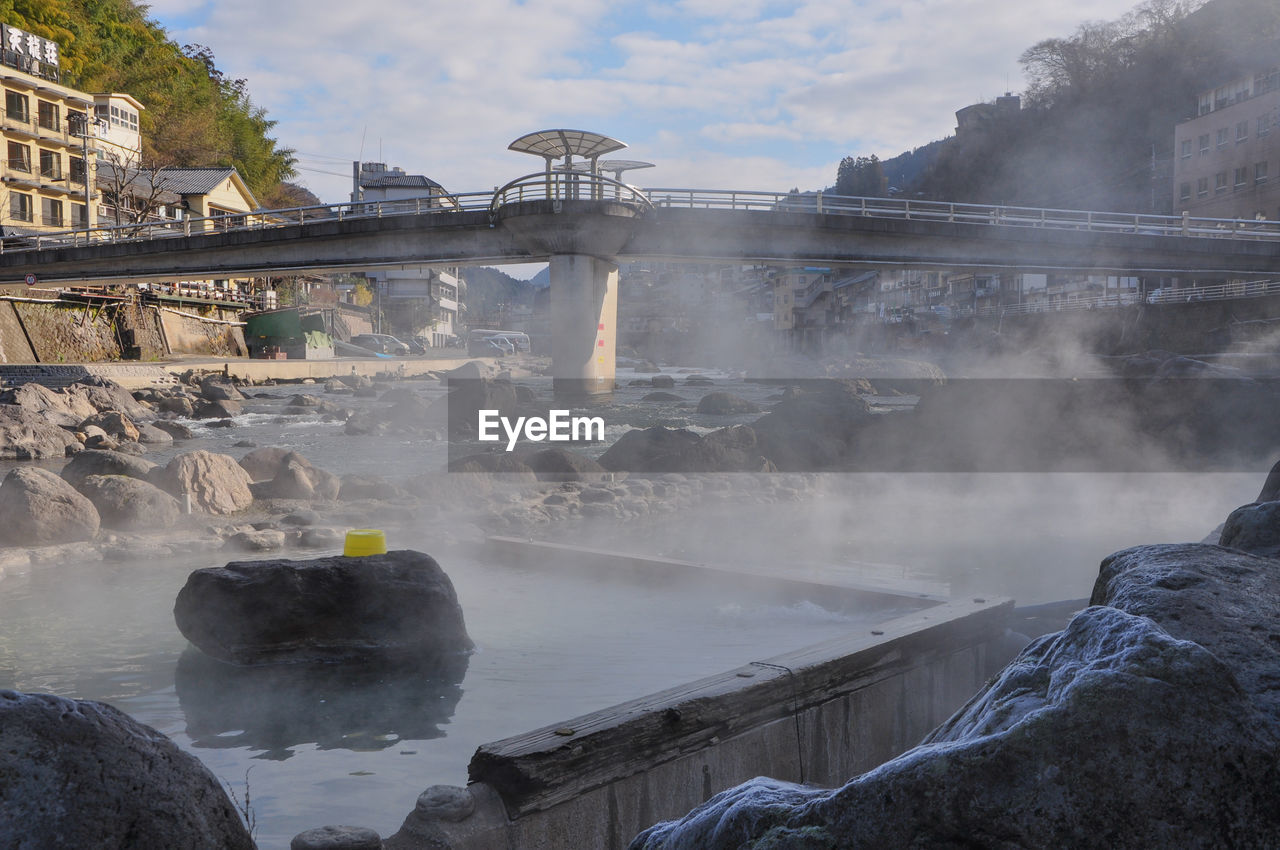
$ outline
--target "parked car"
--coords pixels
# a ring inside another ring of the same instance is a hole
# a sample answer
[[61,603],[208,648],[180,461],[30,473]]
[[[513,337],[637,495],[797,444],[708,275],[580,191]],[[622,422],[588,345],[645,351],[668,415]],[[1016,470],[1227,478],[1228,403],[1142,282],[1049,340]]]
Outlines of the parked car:
[[404,341],[410,349],[410,353],[416,355],[425,355],[430,347],[425,337],[418,335],[410,338]]
[[409,355],[411,351],[409,346],[393,336],[384,334],[357,334],[350,339],[351,343],[372,352],[385,354],[402,356]]
[[508,338],[497,336],[486,338],[487,345],[491,348],[490,356],[505,356],[514,355],[515,350],[513,343]]

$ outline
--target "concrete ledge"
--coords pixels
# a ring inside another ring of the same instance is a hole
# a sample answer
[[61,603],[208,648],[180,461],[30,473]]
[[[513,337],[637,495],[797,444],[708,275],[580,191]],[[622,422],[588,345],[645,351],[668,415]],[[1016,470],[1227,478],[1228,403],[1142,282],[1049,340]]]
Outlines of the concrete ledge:
[[[962,706],[1004,661],[1005,624],[1014,604],[1008,599],[976,599],[927,609],[833,640],[750,664],[607,709],[480,747],[469,766],[470,785],[452,794],[469,802],[443,812],[421,800],[397,834],[385,841],[387,850],[579,847],[622,847],[641,830],[660,820],[679,817],[720,791],[759,775],[824,786],[836,785],[903,752]],[[430,799],[440,799],[441,789],[431,789]]]

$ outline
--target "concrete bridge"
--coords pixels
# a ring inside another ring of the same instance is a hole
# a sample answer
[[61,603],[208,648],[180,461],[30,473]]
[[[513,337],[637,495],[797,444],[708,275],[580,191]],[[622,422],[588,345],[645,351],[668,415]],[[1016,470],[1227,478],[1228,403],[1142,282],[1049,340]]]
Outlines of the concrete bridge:
[[550,264],[553,323],[553,370],[558,394],[607,393],[613,386],[618,260],[633,258],[871,267],[1107,273],[1125,275],[1228,277],[1280,277],[1280,223],[1003,207],[937,202],[716,190],[638,189],[597,173],[548,170],[513,180],[498,190],[392,202],[354,203],[253,213],[241,216],[124,226],[0,240],[0,281],[20,282],[29,274],[43,283],[196,279],[409,265],[479,265],[546,261]]

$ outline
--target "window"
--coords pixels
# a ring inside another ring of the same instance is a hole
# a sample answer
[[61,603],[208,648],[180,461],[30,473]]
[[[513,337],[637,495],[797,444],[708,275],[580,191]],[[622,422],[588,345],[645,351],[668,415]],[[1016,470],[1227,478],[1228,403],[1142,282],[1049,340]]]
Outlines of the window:
[[1272,126],[1272,116],[1268,113],[1257,117],[1257,133],[1258,137],[1262,137],[1268,135]]
[[1201,154],[1209,153],[1210,147],[1210,134],[1206,133],[1199,136],[1199,150]]
[[29,104],[27,96],[16,92],[6,91],[6,114],[9,119],[15,121],[22,123],[29,123],[30,119],[29,114]]
[[1228,185],[1228,173],[1225,171],[1220,171],[1215,176],[1215,193],[1225,192]]
[[72,227],[82,227],[87,225],[85,214],[86,206],[83,204],[72,204],[71,209]]
[[51,180],[62,180],[62,163],[61,156],[58,152],[45,150],[41,149],[39,153],[40,157],[40,173],[42,177]]
[[1238,189],[1247,183],[1248,175],[1248,171],[1247,167],[1237,167],[1234,171],[1234,186]]
[[1249,122],[1245,120],[1238,123],[1236,127],[1236,139],[1237,143],[1247,140],[1249,136]]
[[63,202],[59,200],[44,198],[42,200],[42,212],[43,224],[47,226],[60,227],[64,226],[63,211]]
[[1192,139],[1186,139],[1181,142],[1181,156],[1184,158],[1189,158],[1192,154]]
[[86,112],[73,110],[67,110],[67,129],[69,133],[78,136],[83,136],[88,134],[89,130],[87,123],[88,117]]
[[1223,148],[1228,144],[1229,138],[1229,132],[1228,128],[1221,128],[1217,131],[1216,146],[1219,148]]
[[1180,184],[1179,195],[1179,200],[1189,200],[1191,195],[1191,184],[1188,182]]
[[1201,177],[1197,183],[1197,196],[1204,196],[1208,194],[1208,177]]
[[32,221],[32,203],[30,195],[14,192],[9,192],[10,208],[10,217],[15,220],[28,222]]
[[86,174],[85,161],[82,157],[69,157],[69,175],[71,182],[75,183],[84,184],[86,180]]
[[1268,177],[1268,162],[1264,161],[1255,164],[1254,171],[1254,175],[1255,183],[1262,183],[1266,181]]
[[57,104],[43,101],[38,101],[38,126],[42,128],[58,132],[61,128],[60,123],[60,115]]
[[31,166],[30,149],[25,145],[15,142],[9,141],[7,155],[8,159],[8,168],[11,170],[31,173]]

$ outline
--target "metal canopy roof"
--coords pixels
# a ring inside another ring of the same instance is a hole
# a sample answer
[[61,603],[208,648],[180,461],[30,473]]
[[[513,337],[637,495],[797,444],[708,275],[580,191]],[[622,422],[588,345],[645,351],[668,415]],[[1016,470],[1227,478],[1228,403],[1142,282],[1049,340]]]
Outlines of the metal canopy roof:
[[628,147],[625,143],[594,132],[568,129],[552,129],[530,133],[515,140],[509,146],[509,150],[541,156],[549,160],[577,156],[591,159]]
[[654,163],[634,160],[626,160],[617,159],[613,160],[598,161],[598,167],[602,170],[617,173],[632,170],[644,168],[654,167]]

